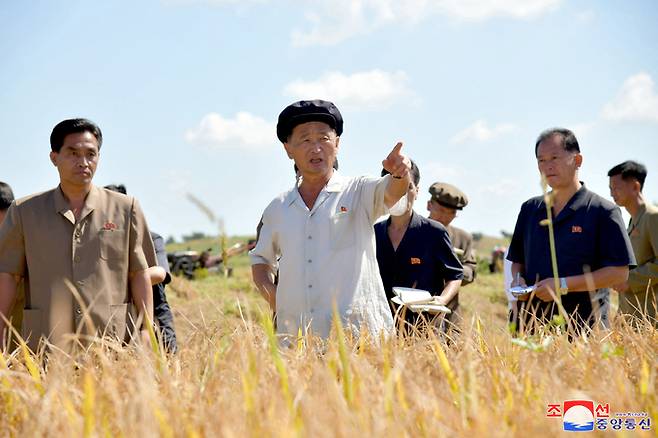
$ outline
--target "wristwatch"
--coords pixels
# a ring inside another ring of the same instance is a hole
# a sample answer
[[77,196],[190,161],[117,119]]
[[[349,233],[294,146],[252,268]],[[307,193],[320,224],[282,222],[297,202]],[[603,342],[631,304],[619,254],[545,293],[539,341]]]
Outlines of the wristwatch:
[[559,280],[559,287],[558,294],[562,295],[568,293],[569,290],[566,279],[565,277],[560,277]]

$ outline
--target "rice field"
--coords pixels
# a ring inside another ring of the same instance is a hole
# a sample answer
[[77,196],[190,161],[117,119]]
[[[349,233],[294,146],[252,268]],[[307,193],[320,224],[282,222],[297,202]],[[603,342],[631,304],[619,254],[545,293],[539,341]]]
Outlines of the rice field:
[[[431,334],[416,337],[354,341],[336,333],[328,342],[302,337],[293,348],[280,350],[263,302],[255,293],[245,258],[235,260],[233,278],[210,276],[193,282],[178,278],[167,288],[176,320],[180,352],[169,358],[154,345],[143,348],[123,348],[111,342],[99,343],[75,357],[52,356],[45,367],[43,358],[20,349],[0,359],[0,436],[172,436],[281,437],[422,436],[441,437],[466,436],[501,437],[554,436],[562,434],[562,418],[547,417],[548,404],[561,404],[564,400],[583,399],[609,405],[612,417],[617,412],[646,412],[653,421],[658,420],[658,332],[646,324],[636,330],[615,320],[611,331],[597,331],[589,337],[568,342],[566,336],[553,333],[513,341],[506,324],[506,307],[500,275],[482,274],[475,284],[463,289],[460,296],[465,315],[462,335],[453,343]],[[626,436],[658,436],[658,430],[653,422],[648,430],[620,431]]]

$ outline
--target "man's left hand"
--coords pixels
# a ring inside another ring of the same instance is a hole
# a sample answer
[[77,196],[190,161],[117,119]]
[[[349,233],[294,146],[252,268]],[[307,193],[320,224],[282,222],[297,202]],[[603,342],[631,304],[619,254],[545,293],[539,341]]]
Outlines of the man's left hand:
[[536,283],[536,288],[533,294],[542,301],[547,302],[554,301],[554,297],[557,297],[557,292],[554,291],[555,282],[554,278],[547,278]]
[[404,178],[409,174],[411,167],[411,162],[408,157],[401,153],[401,150],[403,143],[399,141],[383,162],[382,160],[382,165],[393,177],[400,178]]

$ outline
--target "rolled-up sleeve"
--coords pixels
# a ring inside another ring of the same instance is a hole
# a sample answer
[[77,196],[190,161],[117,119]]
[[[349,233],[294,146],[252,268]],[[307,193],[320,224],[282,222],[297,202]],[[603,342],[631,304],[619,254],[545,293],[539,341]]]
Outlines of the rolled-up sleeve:
[[161,267],[165,270],[166,275],[164,280],[161,284],[166,285],[171,282],[171,275],[164,241],[163,237],[155,233],[151,233],[151,238],[155,250],[157,265]]
[[137,200],[134,197],[131,210],[129,245],[129,272],[133,273],[141,271],[153,266],[157,266],[157,261],[153,244],[147,224],[146,220]]
[[279,247],[277,242],[274,224],[274,207],[271,203],[264,211],[259,228],[256,245],[249,253],[250,259],[252,265],[261,264],[267,264],[276,270],[278,266]]
[[636,261],[638,266],[630,271],[628,281],[631,290],[635,292],[645,292],[650,283],[655,290],[658,283],[658,214],[646,212],[643,226],[639,231],[640,235],[640,239],[649,244],[645,251],[636,254]]
[[524,239],[526,223],[527,221],[525,212],[527,203],[524,203],[521,208],[519,213],[509,248],[507,259],[512,262],[515,263],[525,264]]
[[0,272],[22,276],[24,276],[26,268],[26,259],[22,223],[19,208],[15,203],[12,203],[3,222],[0,225]]
[[627,233],[622,218],[621,212],[618,207],[614,209],[602,212],[603,217],[601,223],[600,236],[599,240],[600,246],[601,267],[610,267],[629,266],[632,270],[636,265],[635,256]]
[[391,177],[390,175],[386,175],[386,176],[379,178],[366,177],[362,179],[361,202],[372,225],[374,225],[380,217],[388,213],[389,210],[385,203],[385,193]]
[[453,247],[447,232],[443,231],[443,232],[438,233],[436,246],[438,254],[438,262],[437,271],[442,273],[443,278],[447,281],[458,280],[462,280],[464,277],[464,270],[462,265],[453,250]]

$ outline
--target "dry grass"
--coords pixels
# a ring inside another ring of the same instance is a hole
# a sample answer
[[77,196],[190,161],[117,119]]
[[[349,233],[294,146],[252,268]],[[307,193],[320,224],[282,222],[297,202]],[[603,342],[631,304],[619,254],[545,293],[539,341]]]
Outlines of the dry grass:
[[459,342],[449,345],[432,336],[413,339],[395,339],[382,343],[353,343],[336,337],[326,344],[307,338],[292,349],[278,350],[269,324],[263,322],[263,302],[254,295],[246,268],[237,270],[235,279],[209,277],[197,283],[177,280],[170,292],[182,349],[170,359],[154,352],[135,349],[117,349],[115,345],[96,346],[76,358],[51,358],[47,371],[35,365],[20,352],[5,356],[0,365],[0,431],[2,436],[312,436],[542,436],[560,434],[561,421],[545,417],[546,404],[576,397],[609,402],[612,411],[648,411],[658,421],[657,397],[658,355],[658,331],[648,327],[638,331],[617,323],[611,332],[599,332],[571,343],[558,335],[544,348],[539,346],[545,338],[523,346],[513,344],[505,326],[505,305],[499,294],[500,276],[484,276],[461,293],[467,319]]

